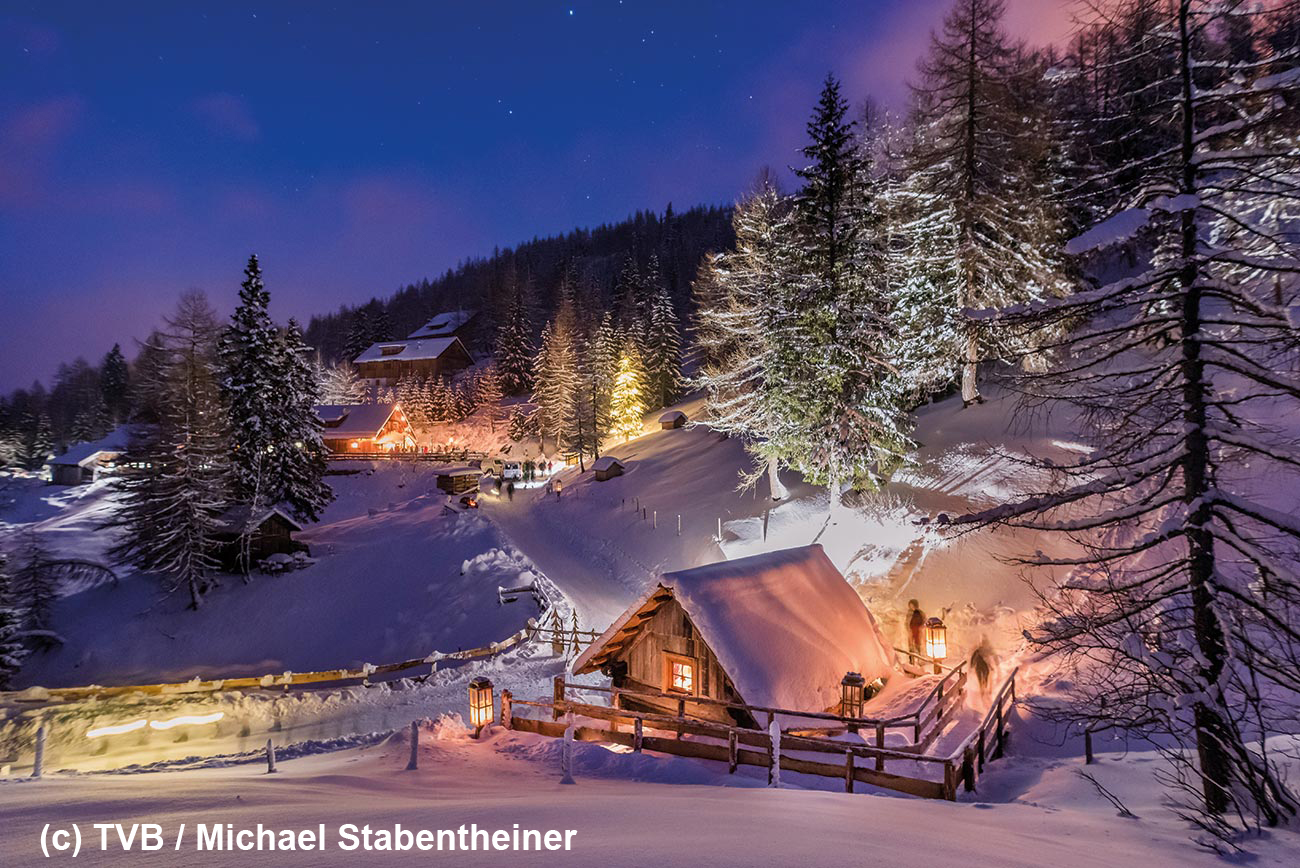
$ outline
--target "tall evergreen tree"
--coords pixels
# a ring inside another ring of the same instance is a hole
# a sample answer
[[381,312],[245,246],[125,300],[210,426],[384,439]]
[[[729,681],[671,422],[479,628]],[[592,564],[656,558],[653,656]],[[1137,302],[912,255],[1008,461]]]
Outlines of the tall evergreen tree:
[[568,423],[572,418],[572,406],[579,383],[580,376],[576,344],[577,340],[576,317],[571,303],[565,299],[554,319],[543,329],[542,345],[535,361],[534,376],[535,385],[533,401],[538,405],[539,425],[542,434],[552,437],[558,445],[566,439]]
[[635,342],[628,338],[620,355],[614,380],[610,406],[610,435],[620,441],[630,440],[642,435],[646,408],[643,395],[644,372]]
[[[918,219],[933,225],[924,230],[933,242],[949,238],[944,223],[955,222],[955,245],[944,251],[960,281],[957,294],[960,308],[948,311],[949,328],[962,346],[962,355],[952,363],[961,369],[962,396],[966,403],[978,401],[978,365],[981,359],[1006,355],[1010,350],[997,344],[994,334],[982,332],[977,322],[962,317],[962,310],[1002,307],[1063,294],[1067,291],[1059,258],[1061,221],[1056,209],[1054,179],[1049,170],[1052,141],[1041,115],[1048,102],[1032,84],[1042,71],[1025,68],[1033,61],[1014,48],[1003,30],[1004,0],[956,0],[920,67],[921,81],[914,88],[915,149],[911,167],[922,193],[914,202],[923,210]],[[954,294],[949,287],[938,287],[937,297],[948,298]]]
[[112,424],[120,424],[126,420],[129,409],[129,367],[119,344],[115,343],[112,348],[105,356],[100,367],[101,398]]
[[154,333],[160,344],[148,350],[153,363],[137,373],[161,378],[159,382],[136,382],[155,405],[155,419],[134,425],[123,472],[114,481],[120,493],[120,508],[111,523],[124,530],[114,556],[158,577],[167,593],[180,590],[188,594],[191,607],[198,608],[204,595],[215,583],[217,518],[228,504],[227,495],[230,485],[229,443],[220,385],[216,344],[218,329],[215,315],[202,293],[183,294],[175,315],[165,321],[167,330]]
[[21,618],[12,594],[10,577],[5,553],[0,552],[0,690],[14,690],[14,681],[21,668],[26,652],[21,636]]
[[507,303],[503,313],[497,336],[497,361],[500,371],[501,385],[506,394],[514,395],[526,391],[532,384],[534,350],[532,340],[532,307],[528,282],[517,279],[511,274]]
[[275,418],[273,476],[278,482],[278,503],[283,503],[291,514],[301,520],[317,521],[322,510],[334,499],[333,490],[323,481],[327,468],[328,451],[323,440],[323,425],[315,410],[320,390],[315,368],[310,360],[310,349],[305,343],[298,324],[292,317],[279,337],[277,349],[283,356],[282,367],[285,372],[283,408]]
[[659,407],[667,406],[679,397],[682,383],[681,336],[679,323],[672,299],[666,286],[660,286],[651,300],[646,333],[646,367],[648,375],[647,396],[651,403]]

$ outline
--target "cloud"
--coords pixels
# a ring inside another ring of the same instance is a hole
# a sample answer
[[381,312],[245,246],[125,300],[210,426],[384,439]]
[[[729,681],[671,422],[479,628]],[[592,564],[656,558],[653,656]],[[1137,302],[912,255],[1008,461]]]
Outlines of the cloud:
[[0,206],[28,206],[42,201],[46,191],[46,178],[57,149],[78,128],[85,111],[84,101],[78,96],[72,95],[52,99],[22,108],[7,118],[0,119]]
[[191,106],[192,111],[211,132],[219,136],[246,142],[256,141],[260,137],[261,129],[246,101],[241,97],[227,93],[221,92],[207,95],[194,101]]

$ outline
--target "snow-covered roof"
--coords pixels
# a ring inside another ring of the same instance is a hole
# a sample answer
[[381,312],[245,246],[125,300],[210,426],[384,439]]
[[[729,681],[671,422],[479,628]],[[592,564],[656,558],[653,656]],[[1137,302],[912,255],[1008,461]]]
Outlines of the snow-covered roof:
[[671,410],[662,415],[659,420],[662,423],[675,421],[679,419],[684,420],[687,418],[685,413],[679,410]]
[[74,444],[63,454],[52,458],[48,463],[52,465],[83,466],[104,454],[117,455],[124,453],[127,449],[129,438],[129,427],[124,425],[118,427],[103,438],[90,442]]
[[295,530],[302,530],[301,526],[288,515],[278,508],[265,508],[254,514],[250,505],[238,505],[230,508],[216,518],[217,530],[232,533],[243,533],[246,528],[257,528],[274,515],[278,515]]
[[328,439],[363,438],[372,438],[380,431],[400,405],[390,403],[342,405],[316,405],[314,411],[324,424],[322,436]]
[[453,476],[482,475],[484,471],[478,467],[465,465],[461,466],[441,467],[437,468],[436,473],[439,476]]
[[465,324],[476,315],[476,311],[470,310],[459,310],[436,314],[424,325],[410,334],[408,338],[417,339],[450,335],[457,329]]
[[615,466],[624,467],[625,465],[623,461],[611,455],[603,455],[594,461],[591,466],[593,471],[606,470],[613,468]]
[[371,362],[392,360],[405,361],[438,359],[454,345],[458,345],[468,355],[460,339],[454,336],[421,339],[412,339],[401,341],[387,341],[375,343],[354,359],[357,364]]
[[860,672],[869,682],[892,672],[895,654],[862,601],[818,545],[809,545],[663,574],[655,587],[614,622],[605,633],[573,662],[574,673],[593,671],[603,662],[602,649],[622,631],[639,629],[648,619],[632,619],[669,592],[683,607],[746,704],[801,711],[820,711],[833,707],[839,700],[840,682],[847,671]]

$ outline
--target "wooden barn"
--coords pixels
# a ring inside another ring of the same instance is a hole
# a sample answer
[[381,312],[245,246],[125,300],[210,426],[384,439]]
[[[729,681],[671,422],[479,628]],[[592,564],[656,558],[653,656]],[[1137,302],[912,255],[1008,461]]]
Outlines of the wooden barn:
[[437,471],[436,484],[439,489],[449,494],[455,495],[478,489],[483,472],[480,468],[469,466],[440,468]]
[[662,430],[669,430],[683,428],[687,422],[688,418],[685,413],[679,410],[673,410],[663,414],[659,420]]
[[421,379],[440,376],[448,376],[473,364],[471,355],[459,337],[447,336],[375,343],[354,359],[361,378],[380,381],[388,385],[396,384],[401,378],[411,376]]
[[604,455],[594,461],[592,465],[594,476],[597,481],[605,481],[621,475],[625,472],[625,465],[620,459],[609,455]]
[[400,404],[317,405],[314,409],[323,426],[322,439],[332,454],[341,455],[413,450],[416,444],[413,430]]
[[63,485],[79,485],[93,481],[103,474],[115,470],[117,460],[127,451],[129,435],[128,426],[120,426],[105,437],[96,441],[72,445],[64,454],[54,457],[49,462],[52,483]]
[[[308,552],[306,544],[293,539],[293,534],[303,528],[279,509],[268,509],[254,515],[249,506],[237,506],[229,509],[218,518],[215,539],[219,543],[218,556],[222,568],[228,572],[243,573],[272,554],[293,554],[300,551]],[[248,533],[247,548],[241,537]],[[244,563],[246,553],[248,564]]]
[[[862,600],[816,544],[663,574],[653,588],[618,618],[573,664],[573,674],[601,671],[617,688],[667,696],[619,697],[621,708],[677,714],[677,695],[689,695],[777,709],[839,713],[842,680],[847,672],[861,673],[867,682],[888,678],[894,667],[894,652]],[[746,711],[689,702],[685,713],[704,719],[753,727],[757,722]]]

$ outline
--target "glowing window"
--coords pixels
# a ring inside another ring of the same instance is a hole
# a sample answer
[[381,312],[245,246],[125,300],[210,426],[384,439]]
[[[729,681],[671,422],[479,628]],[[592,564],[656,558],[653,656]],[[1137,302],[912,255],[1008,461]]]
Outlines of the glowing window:
[[695,665],[691,662],[674,658],[669,660],[669,690],[687,693],[694,693],[695,683]]

